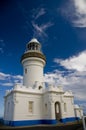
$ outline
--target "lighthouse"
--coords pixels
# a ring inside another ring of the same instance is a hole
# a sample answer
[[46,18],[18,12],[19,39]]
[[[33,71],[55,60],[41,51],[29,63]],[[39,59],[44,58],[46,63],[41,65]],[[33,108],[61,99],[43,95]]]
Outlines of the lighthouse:
[[21,61],[23,68],[23,84],[15,84],[11,90],[7,90],[5,95],[4,98],[4,123],[5,125],[16,126],[36,125],[41,124],[56,124],[60,122],[64,123],[79,120],[81,119],[83,114],[83,110],[78,106],[74,104],[74,96],[72,92],[73,91],[67,91],[65,92],[62,87],[55,84],[49,84],[47,82],[47,87],[44,79],[44,67],[46,63],[46,58],[42,51],[41,47],[41,43],[36,39],[34,38],[26,44],[26,48],[25,52],[21,57]]
[[41,45],[39,42],[36,38],[33,38],[29,43],[28,42],[26,46],[26,50],[25,52],[21,58],[21,62],[23,66],[23,85],[27,87],[27,88],[31,88],[29,87],[33,88],[41,86],[43,86],[44,80],[43,76],[43,72],[46,61],[46,59],[43,53],[42,54]]

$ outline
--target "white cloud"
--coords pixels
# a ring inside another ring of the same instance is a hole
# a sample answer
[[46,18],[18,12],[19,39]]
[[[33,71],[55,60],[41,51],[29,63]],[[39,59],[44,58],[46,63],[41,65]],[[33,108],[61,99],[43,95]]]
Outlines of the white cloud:
[[67,79],[63,76],[62,75],[64,74],[64,70],[63,72],[58,70],[54,70],[53,72],[47,73],[44,75],[45,82],[49,83],[50,84],[54,84],[56,86],[63,85],[67,85],[69,83],[65,80]]
[[76,9],[76,13],[75,11],[77,18],[77,19],[73,21],[74,25],[78,27],[86,27],[86,0],[77,0],[79,1],[75,0],[74,0],[74,4]]
[[0,53],[3,53],[4,52],[2,47],[1,49],[0,47]]
[[75,0],[74,1],[77,12],[79,12],[81,14],[86,14],[86,0],[77,0],[79,1]]
[[9,74],[7,74],[0,72],[0,80],[5,80],[6,78],[12,76]]
[[64,60],[60,59],[54,59],[54,62],[59,63],[59,64],[67,69],[81,71],[86,71],[86,59],[85,61],[86,57],[86,51],[84,51],[82,52],[76,56],[74,56]]
[[82,102],[80,105],[83,109],[85,114],[86,114],[86,102]]
[[[51,19],[46,21],[46,23],[42,22],[45,20],[41,20],[43,16],[44,19],[46,19],[45,15],[47,14],[47,10],[42,6],[44,5],[40,5],[36,8],[32,8],[34,9],[30,10],[30,13],[28,9],[26,10],[24,7],[23,3],[19,2],[18,3],[18,7],[21,11],[25,19],[25,23],[24,24],[23,29],[25,29],[27,34],[30,35],[28,29],[31,29],[33,32],[33,36],[31,37],[41,38],[41,39],[48,36],[46,32],[47,28],[48,29],[53,25],[54,25],[51,21]],[[30,16],[32,20],[30,22],[29,17]]]
[[3,43],[5,41],[2,39],[0,39],[0,43]]
[[22,83],[23,77],[24,76],[19,75],[15,75],[7,74],[0,72],[0,86],[4,86],[5,87],[9,86],[9,87],[14,85],[16,83]]
[[4,53],[4,45],[5,47],[4,40],[3,39],[0,39],[0,53]]
[[37,8],[32,10],[32,20],[31,24],[32,22],[33,32],[33,37],[42,38],[43,36],[43,38],[48,36],[46,32],[46,30],[47,30],[52,26],[55,24],[50,21],[52,20],[48,20],[48,21],[44,23],[43,20],[40,24],[40,18],[43,16],[44,19],[46,14],[47,13],[45,8],[44,8],[40,6],[40,7]]
[[45,8],[36,8],[38,9],[34,9],[33,14],[33,18],[36,20],[42,16],[46,13]]
[[53,26],[53,23],[49,22],[44,24],[39,25],[34,22],[32,22],[32,25],[34,29],[33,32],[34,30],[34,36],[39,36],[37,37],[43,36],[47,36],[46,31],[49,27]]
[[12,88],[14,84],[12,83],[2,83],[4,84],[0,84],[1,86],[10,87],[12,86]]
[[23,80],[23,76],[19,75],[15,75],[17,76],[13,76],[13,78]]
[[85,101],[86,99],[86,72],[68,72],[66,75],[64,70],[63,72],[57,70],[55,71],[54,71],[50,73],[45,74],[45,81],[50,84],[54,84],[56,86],[63,86],[63,87],[65,91],[72,90],[72,91],[74,95],[74,99],[82,103],[82,101]]
[[64,4],[60,9],[61,14],[71,23],[72,23],[73,26],[78,27],[86,27],[86,0],[68,0],[70,1],[66,1],[68,2]]
[[[86,59],[85,61],[86,57],[86,51],[84,51],[80,53],[76,56],[74,56],[64,60],[60,59],[56,58],[58,59],[54,59],[54,62],[56,62],[58,66],[58,62],[59,64],[59,65],[64,67],[65,68],[67,69],[63,71],[61,71],[57,70],[57,69],[51,72],[49,72],[44,75],[45,79],[46,82],[50,84],[54,84],[56,86],[63,86],[63,87],[65,91],[69,90],[73,90],[72,91],[74,95],[74,98],[77,102],[78,100],[79,105],[82,105],[83,106],[83,102],[86,102]],[[83,107],[85,108],[86,108],[86,106]]]

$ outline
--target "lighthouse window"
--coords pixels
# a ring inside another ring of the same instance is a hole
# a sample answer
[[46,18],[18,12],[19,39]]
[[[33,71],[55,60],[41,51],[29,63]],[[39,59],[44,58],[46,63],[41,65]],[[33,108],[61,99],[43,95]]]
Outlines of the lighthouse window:
[[29,113],[33,113],[33,101],[29,101]]
[[27,72],[27,68],[25,68],[25,75]]
[[37,45],[36,46],[36,50],[38,50]]

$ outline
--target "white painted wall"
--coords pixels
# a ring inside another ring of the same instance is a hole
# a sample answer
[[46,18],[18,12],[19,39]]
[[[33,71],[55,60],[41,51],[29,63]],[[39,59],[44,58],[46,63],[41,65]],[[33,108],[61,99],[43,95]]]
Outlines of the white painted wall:
[[75,117],[80,117],[78,118],[82,119],[83,113],[82,109],[80,108],[76,108],[74,109],[75,111]]
[[5,99],[4,106],[4,120],[13,120],[14,112],[14,105],[13,98],[13,94],[8,95]]
[[[53,92],[48,92],[44,94],[44,104],[47,103],[49,108],[48,111],[47,117],[46,115],[45,118],[53,119],[57,118],[55,116],[55,103],[57,102],[61,103],[60,104],[61,118],[65,118],[69,117],[67,118],[71,117],[75,117],[74,110],[74,103],[72,95],[71,97],[67,96],[64,97],[64,94],[60,92],[57,92],[53,91],[55,92],[51,91]],[[66,103],[66,112],[64,109],[64,103]]]
[[[45,117],[45,118],[50,119],[56,119],[55,114],[55,103],[58,102],[60,103],[61,112],[62,112],[62,94],[57,92],[49,91],[51,92],[46,92],[44,95],[44,104],[47,103],[49,108],[48,109],[48,113]],[[63,113],[61,113],[61,114],[62,114]]]
[[[53,90],[54,91],[48,90],[50,91],[44,91],[36,89],[32,89],[24,88],[26,86],[19,87],[19,85],[15,87],[13,91],[6,96],[5,100],[5,113],[4,120],[22,120],[30,120],[49,119],[56,119],[55,112],[55,103],[58,102],[60,103],[61,117],[61,118],[74,117],[75,117],[74,108],[74,101],[73,96],[64,96],[64,92],[60,91],[61,92],[57,91]],[[28,103],[29,101],[33,101],[33,113],[31,113],[29,112]],[[76,110],[76,114],[79,118],[80,114],[79,111],[81,110]],[[64,110],[64,103],[66,103],[66,113]],[[9,112],[8,109],[8,103],[10,103]],[[45,108],[45,104],[47,104],[47,109]]]
[[[39,58],[31,57],[26,59],[25,58],[22,62],[23,66],[23,85],[27,87],[33,87],[36,83],[40,83],[37,85],[42,85],[42,82],[44,82],[43,72],[44,64],[45,66],[45,61]],[[25,73],[25,69],[27,69],[27,73]]]
[[[62,116],[63,118],[68,117],[68,118],[71,117],[75,117],[74,109],[74,105],[73,98],[74,97],[66,96],[64,98],[64,103],[66,103],[66,107],[67,111],[62,114]],[[64,107],[63,108],[64,110]]]
[[[41,94],[37,94],[25,93],[16,93],[16,101],[17,101],[15,105],[14,118],[14,120],[33,120],[42,119],[43,110],[41,109],[43,108],[42,105],[43,107],[42,100],[42,95]],[[29,108],[28,103],[29,101],[33,101],[33,107],[34,105],[33,109],[33,113],[30,113],[29,110],[28,106]]]

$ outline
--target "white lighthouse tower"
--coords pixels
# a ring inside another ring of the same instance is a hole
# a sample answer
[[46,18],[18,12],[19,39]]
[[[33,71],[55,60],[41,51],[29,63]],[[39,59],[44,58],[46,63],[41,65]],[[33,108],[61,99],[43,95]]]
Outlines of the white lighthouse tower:
[[34,88],[38,86],[43,86],[44,79],[43,76],[43,70],[45,65],[46,59],[44,55],[41,50],[41,44],[36,40],[38,39],[33,38],[26,46],[26,51],[23,55],[21,59],[21,61],[23,65],[23,85],[27,87],[27,88],[32,87]]
[[65,92],[61,86],[56,86],[55,84],[51,84],[50,86],[50,82],[47,86],[44,84],[44,75],[43,77],[44,72],[43,72],[46,61],[46,57],[44,55],[41,50],[41,44],[36,40],[38,39],[33,38],[26,46],[26,50],[24,54],[23,54],[21,58],[21,62],[23,66],[23,84],[16,84],[12,89],[7,91],[4,98],[4,123],[5,125],[16,126],[36,125],[39,124],[55,124],[61,122],[65,123],[68,122],[75,121],[81,119],[83,113],[82,109],[78,106],[75,106],[74,101],[74,96],[71,91],[67,91]]

